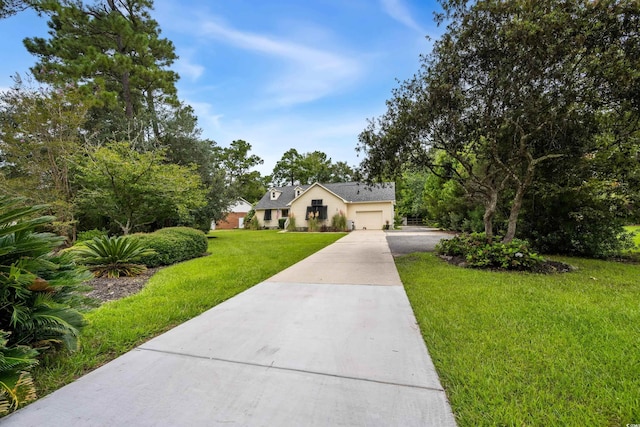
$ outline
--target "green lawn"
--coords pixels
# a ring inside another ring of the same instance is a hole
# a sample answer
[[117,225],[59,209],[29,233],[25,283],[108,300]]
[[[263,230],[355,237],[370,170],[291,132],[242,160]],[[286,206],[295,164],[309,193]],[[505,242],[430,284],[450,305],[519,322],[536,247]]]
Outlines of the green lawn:
[[33,372],[39,396],[43,396],[155,336],[201,313],[264,280],[342,237],[341,233],[279,233],[275,231],[253,231],[236,230],[212,232],[214,239],[209,240],[209,256],[196,259],[165,268],[152,277],[146,286],[140,293],[124,299],[105,304],[87,315],[88,325],[82,332],[82,350],[70,356],[54,357]]
[[396,259],[398,268],[427,345],[460,426],[496,425],[523,426],[622,426],[628,423],[640,423],[640,265],[580,259],[559,259],[580,268],[576,272],[554,275],[542,275],[480,271],[450,266],[431,254],[415,254]]

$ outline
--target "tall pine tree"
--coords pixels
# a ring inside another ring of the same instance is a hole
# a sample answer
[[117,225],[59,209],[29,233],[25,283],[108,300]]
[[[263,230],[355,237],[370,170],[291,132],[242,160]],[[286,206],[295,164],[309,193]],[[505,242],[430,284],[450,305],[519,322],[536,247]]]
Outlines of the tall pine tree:
[[38,81],[59,86],[71,83],[82,85],[87,96],[95,98],[99,106],[93,109],[93,119],[88,122],[92,131],[112,138],[132,140],[149,134],[156,138],[160,137],[157,112],[161,104],[177,105],[177,97],[175,84],[179,76],[168,68],[177,57],[172,42],[165,38],[161,38],[158,24],[150,15],[153,5],[152,0],[100,0],[90,6],[84,5],[81,1],[64,0],[60,1],[46,1],[40,6],[49,16],[50,38],[31,37],[24,41],[27,50],[39,59],[31,71]]

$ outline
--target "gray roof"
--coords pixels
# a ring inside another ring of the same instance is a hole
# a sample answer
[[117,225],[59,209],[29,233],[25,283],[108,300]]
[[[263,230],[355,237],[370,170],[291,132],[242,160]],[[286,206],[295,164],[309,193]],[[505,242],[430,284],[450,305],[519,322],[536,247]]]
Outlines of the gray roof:
[[[351,182],[347,183],[337,183],[319,184],[350,203],[365,202],[390,201],[395,201],[395,183],[388,183],[368,185],[364,183],[356,182]],[[293,186],[275,187],[271,188],[281,192],[281,194],[277,200],[271,200],[270,195],[268,191],[257,204],[255,210],[268,209],[279,209],[288,208],[288,204],[295,198],[295,188],[299,187],[305,191],[313,185],[295,185]]]

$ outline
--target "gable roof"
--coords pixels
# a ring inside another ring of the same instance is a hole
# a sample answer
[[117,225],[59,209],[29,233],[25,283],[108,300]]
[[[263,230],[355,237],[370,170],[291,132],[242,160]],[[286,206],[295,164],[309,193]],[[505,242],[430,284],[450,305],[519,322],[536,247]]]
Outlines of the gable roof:
[[388,183],[368,185],[360,182],[349,182],[347,183],[336,183],[286,186],[272,188],[282,192],[277,200],[271,200],[269,192],[265,194],[255,207],[256,210],[269,209],[286,209],[295,198],[295,188],[300,187],[305,191],[313,186],[318,185],[340,197],[348,203],[378,202],[385,201],[390,201],[395,202],[395,183]]

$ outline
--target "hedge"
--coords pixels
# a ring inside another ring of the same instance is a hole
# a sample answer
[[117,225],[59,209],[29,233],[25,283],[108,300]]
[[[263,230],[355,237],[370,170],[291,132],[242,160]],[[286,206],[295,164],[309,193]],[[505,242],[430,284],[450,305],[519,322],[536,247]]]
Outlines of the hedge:
[[139,233],[134,235],[141,242],[143,246],[155,250],[155,254],[140,257],[138,262],[144,264],[148,267],[155,267],[163,265],[168,265],[201,256],[207,251],[208,245],[208,240],[205,234],[201,231],[192,228],[184,227],[170,227],[158,230],[152,233]]

